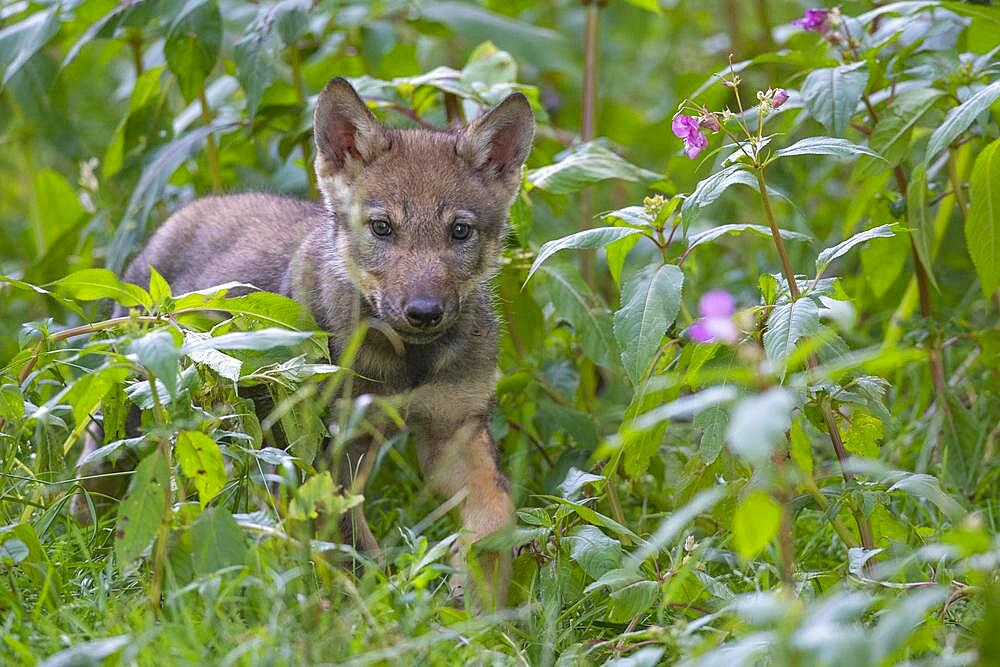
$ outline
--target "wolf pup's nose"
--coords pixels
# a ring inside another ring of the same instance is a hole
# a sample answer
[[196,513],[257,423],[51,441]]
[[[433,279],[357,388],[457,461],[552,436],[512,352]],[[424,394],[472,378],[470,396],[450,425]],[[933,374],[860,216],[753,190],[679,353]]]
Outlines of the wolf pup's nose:
[[412,326],[425,329],[434,327],[441,322],[444,312],[443,305],[441,301],[429,298],[418,297],[411,300],[405,305],[404,312],[407,320]]

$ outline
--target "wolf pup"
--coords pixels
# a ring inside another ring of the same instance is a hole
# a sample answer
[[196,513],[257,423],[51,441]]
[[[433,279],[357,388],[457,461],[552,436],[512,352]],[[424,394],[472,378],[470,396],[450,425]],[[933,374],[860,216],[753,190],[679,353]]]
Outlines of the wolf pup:
[[[374,323],[357,354],[354,369],[363,379],[355,384],[355,394],[405,395],[406,423],[415,436],[420,466],[428,484],[444,498],[461,494],[460,518],[468,543],[510,524],[513,510],[486,421],[492,405],[497,356],[497,324],[487,283],[497,268],[509,208],[519,189],[523,165],[531,148],[535,122],[526,96],[515,92],[467,126],[457,130],[391,129],[381,125],[346,79],[334,77],[320,94],[315,113],[316,174],[325,205],[268,194],[250,193],[202,198],[175,213],[155,234],[125,272],[127,281],[148,285],[151,265],[180,293],[236,280],[288,296],[307,306],[329,336],[332,358],[337,359],[359,318]],[[510,554],[480,557],[488,598],[503,599]],[[343,520],[344,538],[371,552],[379,548],[359,508]],[[347,470],[355,470],[368,447],[348,452]]]

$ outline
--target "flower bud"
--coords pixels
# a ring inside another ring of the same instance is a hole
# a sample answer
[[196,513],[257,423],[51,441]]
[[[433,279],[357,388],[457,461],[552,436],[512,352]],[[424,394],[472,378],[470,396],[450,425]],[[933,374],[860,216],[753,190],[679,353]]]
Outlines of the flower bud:
[[789,95],[785,89],[778,88],[780,89],[775,90],[773,96],[771,100],[771,104],[772,108],[777,109],[781,107],[788,99]]

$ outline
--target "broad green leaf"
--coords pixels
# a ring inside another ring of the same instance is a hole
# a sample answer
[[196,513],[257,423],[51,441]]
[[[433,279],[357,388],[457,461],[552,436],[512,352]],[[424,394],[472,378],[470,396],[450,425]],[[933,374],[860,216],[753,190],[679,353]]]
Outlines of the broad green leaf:
[[849,65],[813,70],[805,79],[801,88],[801,94],[809,113],[833,135],[842,136],[846,130],[852,117],[860,102],[868,81],[868,73],[866,69],[861,69],[866,63],[858,63],[853,65]]
[[626,280],[622,293],[622,307],[614,314],[614,331],[620,346],[622,362],[633,384],[639,384],[653,359],[668,328],[672,325],[678,314],[684,277],[683,271],[674,264],[655,264],[645,268]]
[[610,594],[610,607],[607,619],[614,623],[627,623],[633,618],[647,610],[659,597],[659,583],[652,581],[643,580],[635,582],[615,591]]
[[[865,280],[865,286],[869,288],[877,298],[881,298],[901,275],[907,259],[912,255],[908,230],[894,227],[895,235],[891,238],[877,243],[865,244],[860,251]],[[872,223],[894,220],[887,206],[878,206],[872,211],[870,219]],[[890,221],[882,224],[892,224]]]
[[637,430],[643,430],[651,428],[662,421],[676,419],[688,419],[714,406],[733,400],[737,394],[736,387],[722,384],[708,387],[696,393],[683,396],[677,399],[643,414],[635,420],[631,427]]
[[963,103],[955,108],[951,109],[944,120],[935,130],[929,140],[924,162],[930,162],[940,152],[945,149],[966,130],[970,127],[977,117],[988,109],[1000,96],[1000,79],[978,91]]
[[153,451],[138,466],[132,480],[128,494],[119,507],[117,525],[115,535],[115,553],[121,567],[138,557],[150,545],[158,530],[164,515],[166,498],[164,485],[170,482],[164,459],[158,449]]
[[911,134],[914,128],[944,92],[931,88],[920,87],[901,92],[882,113],[869,138],[869,147],[883,157],[886,162],[876,161],[870,162],[871,167],[864,171],[869,175],[879,170],[897,165],[905,156],[909,147]]
[[18,386],[13,384],[3,384],[0,388],[0,418],[7,420],[14,420],[19,419],[25,414],[25,399]]
[[879,443],[884,436],[882,420],[863,412],[856,412],[850,420],[846,429],[842,429],[843,441],[844,446],[847,451],[857,456],[871,458],[879,458]]
[[112,8],[108,13],[88,26],[70,49],[61,64],[61,68],[67,67],[79,54],[83,47],[96,39],[108,38],[113,36],[130,10],[130,5],[122,3]]
[[166,280],[154,267],[150,266],[150,270],[149,293],[154,306],[161,308],[172,298],[172,291],[169,284]]
[[54,282],[50,286],[60,293],[77,300],[88,301],[109,298],[126,307],[142,305],[146,307],[151,305],[151,298],[147,292],[139,286],[121,281],[111,270],[100,268],[93,268],[78,271]]
[[80,202],[76,191],[64,177],[53,169],[40,169],[32,178],[32,196],[30,200],[29,217],[34,235],[37,254],[41,255],[54,245],[61,236],[74,229],[86,215],[86,211]]
[[724,168],[699,182],[694,191],[684,201],[681,208],[681,214],[685,231],[690,225],[700,210],[715,201],[730,187],[737,184],[741,184],[755,189],[759,186],[754,176],[745,170],[742,165],[736,164]]
[[757,492],[750,495],[738,503],[733,518],[733,536],[736,549],[745,562],[759,555],[777,534],[781,519],[781,507],[774,499],[763,493]]
[[[175,306],[178,310],[189,308],[198,308],[213,311],[223,311],[272,326],[299,331],[317,331],[319,327],[306,307],[290,298],[274,293],[256,291],[237,297],[226,297],[224,290],[221,294],[198,292],[180,296],[176,300]],[[232,287],[248,287],[244,285],[235,285]]]
[[109,664],[109,659],[124,648],[135,641],[131,635],[119,635],[103,638],[80,642],[68,648],[53,654],[43,661],[37,663],[37,667],[74,667]]
[[776,369],[781,369],[794,350],[798,340],[803,337],[814,335],[819,330],[819,310],[815,302],[806,297],[790,303],[782,303],[773,307],[768,317],[763,338],[764,347],[768,357]]
[[[213,348],[192,350],[188,349],[187,354],[194,362],[208,367],[224,378],[237,383],[241,378],[242,361]],[[203,341],[211,338],[209,334],[192,331],[185,331],[185,348],[196,345]]]
[[571,267],[564,264],[550,263],[540,268],[541,272],[546,275],[547,289],[556,312],[559,316],[564,318],[573,326],[581,347],[586,355],[595,362],[606,367],[612,367],[619,362],[619,349],[613,333],[611,313],[605,308],[595,304],[595,298],[576,272],[576,267]]
[[805,473],[807,477],[812,477],[814,466],[813,454],[811,441],[803,426],[801,419],[796,419],[792,424],[790,432],[790,443],[791,441],[790,454],[792,459],[799,468]]
[[602,247],[608,244],[626,237],[641,234],[640,230],[627,227],[599,227],[578,232],[562,238],[547,242],[541,247],[525,279],[525,284],[543,263],[550,257],[561,250],[570,249],[590,249]]
[[71,405],[75,424],[79,425],[98,408],[101,402],[111,391],[115,387],[123,382],[128,375],[128,368],[121,366],[106,366],[81,376],[76,380],[63,399]]
[[795,405],[794,397],[786,389],[774,387],[758,395],[746,396],[735,405],[731,413],[726,432],[726,440],[735,453],[756,464],[762,463],[767,460],[775,446],[784,439],[785,432],[790,426],[790,414]]
[[190,101],[196,97],[203,88],[208,75],[214,67],[219,55],[222,39],[222,20],[216,0],[187,0],[171,26],[163,48],[168,65],[178,81],[180,89],[186,100]]
[[599,528],[589,525],[579,526],[571,535],[564,537],[569,543],[571,556],[592,579],[598,579],[608,571],[621,567],[622,559],[622,550],[620,542],[604,534]]
[[289,506],[288,518],[303,520],[315,519],[319,516],[319,512],[325,510],[328,500],[338,493],[338,487],[334,482],[329,471],[325,471],[310,478],[297,489],[296,493]]
[[55,4],[45,11],[37,12],[18,22],[3,28],[0,32],[0,72],[2,76],[0,83],[0,89],[40,50],[58,33],[60,26],[60,4]]
[[561,498],[543,495],[538,497],[554,501],[570,509],[578,515],[583,520],[591,524],[605,528],[638,543],[642,541],[632,530],[616,521],[592,509],[583,503],[571,501]]
[[5,566],[15,565],[23,561],[29,557],[30,553],[29,548],[21,540],[12,537],[5,539],[0,536],[0,565]]
[[557,194],[567,194],[579,191],[589,185],[608,179],[620,179],[635,182],[649,182],[658,180],[660,176],[654,172],[648,171],[628,162],[609,149],[599,143],[592,141],[573,148],[565,153],[560,161],[547,166],[529,171],[527,175],[528,182],[540,189]]
[[879,617],[879,622],[867,635],[871,653],[871,664],[883,664],[891,662],[890,658],[914,635],[915,629],[919,627],[932,609],[940,607],[948,597],[949,592],[945,586],[935,586],[910,592],[898,600]]
[[917,256],[932,284],[936,286],[936,281],[933,269],[933,252],[935,232],[933,222],[927,202],[927,164],[921,163],[916,166],[911,173],[906,195],[906,204],[907,220],[910,230],[911,240],[916,250]]
[[927,474],[917,474],[901,473],[902,477],[888,488],[888,492],[900,490],[933,503],[954,525],[959,523],[967,516],[967,511],[954,498],[943,491],[937,478]]
[[609,271],[616,285],[620,290],[621,284],[621,274],[626,257],[642,236],[638,235],[630,235],[611,242],[605,246],[605,256]]
[[145,369],[157,380],[163,383],[170,397],[176,396],[178,380],[178,353],[172,334],[165,329],[157,329],[132,342],[131,349]]
[[666,649],[661,647],[648,646],[639,649],[625,656],[610,659],[603,663],[602,667],[653,667],[662,664],[661,660]]
[[204,433],[192,431],[184,431],[178,434],[175,447],[177,458],[183,472],[190,479],[194,480],[202,509],[224,488],[226,481],[225,465],[219,447],[213,439]]
[[725,433],[729,415],[728,411],[720,405],[716,405],[697,414],[694,419],[694,425],[702,429],[698,452],[701,459],[707,466],[715,462],[725,443]]
[[984,296],[988,298],[995,292],[1000,284],[1000,140],[996,140],[987,146],[976,159],[970,180],[970,200],[967,218],[965,224],[965,237],[970,256],[978,274]]
[[[628,226],[647,229],[652,229],[656,221],[643,206],[629,206],[608,212],[600,216],[602,220],[609,220],[616,221]],[[671,203],[676,206],[675,200],[671,200]]]
[[819,253],[816,262],[816,277],[822,276],[831,262],[847,253],[854,247],[869,240],[876,238],[886,238],[895,236],[891,224],[885,224],[863,231],[836,245],[825,249]]
[[[270,32],[258,25],[259,18],[244,37],[233,46],[233,59],[236,69],[236,75],[245,94],[247,102],[247,113],[251,119],[255,116],[261,97],[266,89],[270,86],[276,77],[275,56],[275,46]],[[273,7],[269,6],[260,11],[265,15],[272,11]]]
[[250,331],[232,332],[218,336],[202,338],[185,344],[182,350],[183,354],[196,354],[209,350],[227,349],[232,350],[265,350],[277,347],[293,347],[313,336],[311,332],[293,331],[275,328],[266,328]]
[[[716,226],[690,236],[688,240],[688,247],[685,254],[695,247],[712,241],[726,234],[735,234],[746,231],[750,231],[770,239],[772,235],[769,226],[746,223],[734,223]],[[808,235],[783,229],[778,229],[782,239],[806,241],[812,241]]]
[[193,563],[196,572],[201,575],[210,574],[224,568],[243,565],[246,561],[247,548],[245,539],[241,530],[230,512],[223,507],[213,507],[205,510],[200,514],[191,527],[191,539],[193,547]]
[[845,139],[829,137],[808,137],[775,152],[775,157],[784,157],[806,155],[828,155],[840,157],[850,157],[858,155],[866,155],[880,160],[884,158],[870,148],[853,143]]
[[662,10],[659,4],[659,0],[626,0],[628,3],[654,13],[661,14]]

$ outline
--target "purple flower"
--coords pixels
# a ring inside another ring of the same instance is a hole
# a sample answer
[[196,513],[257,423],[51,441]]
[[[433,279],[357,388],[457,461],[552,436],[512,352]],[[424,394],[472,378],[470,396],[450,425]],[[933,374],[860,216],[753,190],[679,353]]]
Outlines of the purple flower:
[[690,159],[695,159],[708,144],[707,138],[701,133],[698,119],[679,114],[673,118],[672,125],[672,132],[679,138],[683,139],[685,152]]
[[813,31],[823,34],[827,31],[828,27],[827,21],[829,10],[821,8],[812,8],[806,10],[805,14],[802,18],[792,21],[792,24],[801,28],[806,31]]
[[699,120],[699,126],[708,130],[714,133],[721,131],[721,126],[716,116],[712,113],[706,112]]
[[783,105],[789,98],[789,95],[786,90],[780,88],[775,90],[772,98],[771,103],[772,108],[777,109]]
[[735,301],[732,295],[722,289],[715,289],[704,294],[699,301],[699,312],[701,316],[688,330],[689,337],[696,342],[703,343],[720,342],[730,344],[737,340],[738,332],[732,316],[735,311]]

